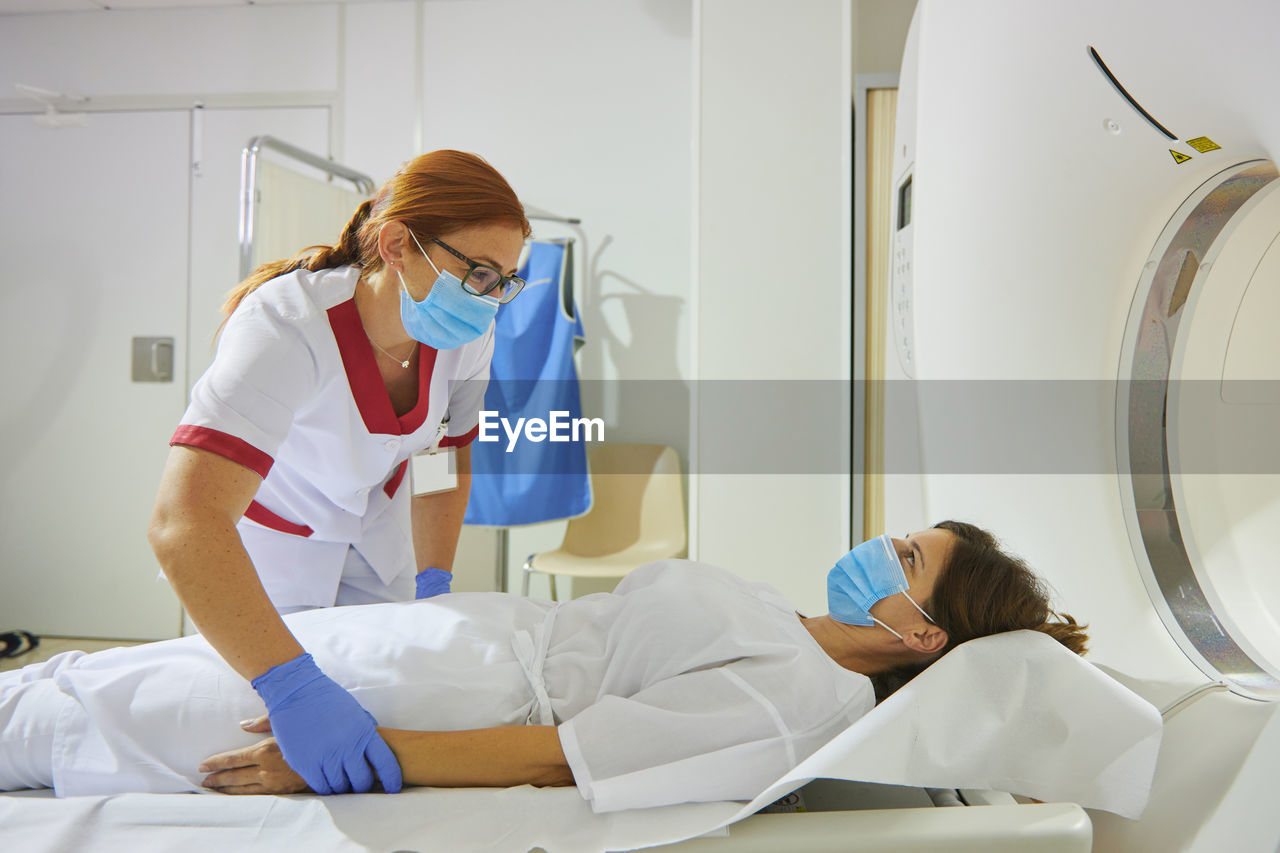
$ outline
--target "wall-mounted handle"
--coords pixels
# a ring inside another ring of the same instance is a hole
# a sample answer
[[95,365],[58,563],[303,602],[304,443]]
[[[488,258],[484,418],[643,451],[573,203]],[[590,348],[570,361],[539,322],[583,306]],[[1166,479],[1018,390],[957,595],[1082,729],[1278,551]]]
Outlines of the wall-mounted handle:
[[174,337],[133,337],[132,342],[132,382],[173,382]]
[[151,343],[151,368],[152,374],[162,381],[172,381],[174,346],[172,339],[164,339]]

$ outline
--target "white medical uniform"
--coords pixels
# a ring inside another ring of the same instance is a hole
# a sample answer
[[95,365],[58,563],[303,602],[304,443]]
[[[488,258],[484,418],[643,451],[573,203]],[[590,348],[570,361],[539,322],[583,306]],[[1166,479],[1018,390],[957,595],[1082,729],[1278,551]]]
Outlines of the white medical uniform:
[[479,339],[452,350],[419,349],[417,405],[402,417],[395,414],[353,299],[360,268],[349,266],[316,272],[300,270],[270,280],[247,296],[225,324],[214,363],[194,386],[190,404],[170,442],[215,452],[257,472],[265,479],[237,528],[270,598],[278,609],[333,605],[345,566],[349,574],[372,571],[383,585],[399,581],[410,597],[415,566],[410,521],[410,489],[405,482],[408,457],[438,441],[441,447],[466,445],[475,437],[493,349],[493,326]]
[[[671,559],[636,569],[612,593],[591,595],[558,605],[499,593],[460,593],[412,602],[318,610],[286,616],[286,622],[324,671],[345,687],[386,727],[422,730],[457,730],[520,724],[554,724],[578,787],[597,812],[697,801],[752,798],[871,708],[875,702],[869,679],[839,667],[817,644],[780,592],[704,564]],[[260,736],[241,732],[237,722],[265,712],[257,694],[198,636],[87,655],[72,653],[0,676],[0,750],[25,756],[8,762],[20,769],[40,758],[23,753],[22,738],[43,744],[51,782],[60,796],[140,791],[167,792],[199,790],[198,763],[208,755],[257,742]],[[0,764],[0,787],[31,784],[13,775]]]

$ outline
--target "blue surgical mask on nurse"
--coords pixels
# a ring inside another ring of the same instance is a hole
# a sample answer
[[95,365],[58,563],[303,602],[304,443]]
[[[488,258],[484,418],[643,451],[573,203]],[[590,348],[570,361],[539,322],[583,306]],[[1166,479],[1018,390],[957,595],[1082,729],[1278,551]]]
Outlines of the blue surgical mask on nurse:
[[413,233],[408,231],[414,242],[437,274],[437,278],[423,301],[415,301],[409,294],[402,273],[396,269],[401,284],[400,299],[401,320],[405,329],[413,338],[438,350],[454,349],[476,339],[486,331],[497,312],[499,301],[490,297],[473,295],[465,291],[460,280],[454,275],[435,266]]
[[864,626],[879,625],[902,639],[902,635],[870,614],[870,608],[880,600],[901,593],[931,622],[935,622],[908,593],[909,586],[902,565],[891,538],[886,534],[860,544],[838,561],[828,575],[828,607],[831,618],[846,624]]

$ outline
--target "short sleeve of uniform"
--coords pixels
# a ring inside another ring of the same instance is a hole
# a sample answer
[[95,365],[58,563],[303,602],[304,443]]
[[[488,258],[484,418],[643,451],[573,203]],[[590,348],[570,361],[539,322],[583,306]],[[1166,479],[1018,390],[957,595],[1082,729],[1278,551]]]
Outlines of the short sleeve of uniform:
[[597,812],[689,802],[751,799],[871,708],[873,701],[868,694],[840,707],[812,706],[804,687],[778,668],[748,660],[682,674],[659,682],[630,697],[606,696],[559,726],[559,738],[579,790]]
[[491,323],[487,332],[476,342],[468,359],[461,365],[458,376],[449,383],[449,399],[447,415],[449,424],[446,438],[440,442],[442,446],[462,446],[470,443],[478,433],[479,415],[488,385],[494,346],[494,327]]
[[315,392],[316,362],[298,327],[256,300],[242,304],[225,325],[213,363],[193,388],[190,404],[170,443],[209,450],[246,466],[265,478],[292,424],[295,411]]

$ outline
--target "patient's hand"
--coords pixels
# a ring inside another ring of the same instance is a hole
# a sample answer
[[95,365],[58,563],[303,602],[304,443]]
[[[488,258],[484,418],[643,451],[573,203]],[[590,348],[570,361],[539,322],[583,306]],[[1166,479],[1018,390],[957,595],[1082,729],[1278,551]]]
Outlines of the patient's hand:
[[[226,794],[289,794],[305,792],[310,790],[300,775],[293,771],[285,761],[275,738],[269,737],[251,746],[218,754],[205,759],[197,771],[210,774],[201,783],[206,787]],[[242,726],[247,732],[266,733],[271,731],[267,717],[263,716]]]

